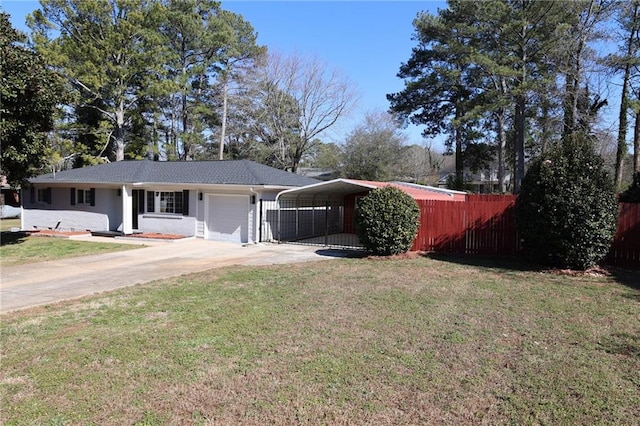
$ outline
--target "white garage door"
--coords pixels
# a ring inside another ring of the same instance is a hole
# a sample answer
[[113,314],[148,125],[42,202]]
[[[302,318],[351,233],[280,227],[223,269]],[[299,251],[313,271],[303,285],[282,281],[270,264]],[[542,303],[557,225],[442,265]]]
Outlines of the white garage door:
[[248,232],[249,196],[223,195],[211,195],[208,197],[207,232],[206,240],[229,241],[243,243],[248,242]]

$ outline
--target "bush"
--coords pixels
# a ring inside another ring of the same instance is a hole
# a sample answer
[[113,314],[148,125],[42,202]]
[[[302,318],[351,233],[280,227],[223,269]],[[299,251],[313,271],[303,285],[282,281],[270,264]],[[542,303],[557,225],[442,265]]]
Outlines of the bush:
[[356,229],[360,241],[368,251],[376,255],[391,255],[407,252],[411,247],[417,233],[419,222],[420,211],[416,202],[410,195],[395,187],[389,186],[373,190],[367,196],[360,199],[355,213]]
[[620,194],[620,202],[631,203],[640,203],[640,172],[633,174],[633,182],[625,191]]
[[516,204],[516,221],[525,251],[538,261],[549,266],[584,270],[596,264],[606,256],[616,229],[618,208],[612,181],[605,170],[602,159],[596,154],[591,144],[582,137],[578,136],[564,142],[547,154],[534,161],[523,180]]

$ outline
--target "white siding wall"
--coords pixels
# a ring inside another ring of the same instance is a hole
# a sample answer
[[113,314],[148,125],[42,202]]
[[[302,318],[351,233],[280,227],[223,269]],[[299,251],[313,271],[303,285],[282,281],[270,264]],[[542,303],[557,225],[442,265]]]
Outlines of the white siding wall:
[[[118,228],[120,215],[119,210],[119,199],[116,189],[108,188],[96,188],[95,193],[95,206],[84,204],[71,205],[70,187],[61,187],[59,188],[51,188],[51,204],[36,201],[32,203],[29,189],[25,190],[23,197],[23,226],[25,230],[53,228],[57,226],[59,230],[86,230],[101,231]],[[77,187],[76,189],[91,189],[88,187]]]
[[140,216],[139,221],[138,231],[150,233],[158,233],[175,234],[189,236],[193,236],[195,233],[195,217],[190,216],[172,215],[163,215],[151,213],[146,213]]
[[[196,232],[196,224],[198,212],[198,202],[197,190],[191,189],[189,192],[189,215],[185,216],[181,214],[167,214],[146,212],[139,215],[137,231],[151,233],[156,233],[175,234],[189,236],[194,236]],[[145,211],[148,210],[147,201],[147,193],[145,191]],[[151,191],[155,188],[147,188],[146,191]],[[155,189],[155,191],[160,191],[160,189]]]
[[[26,189],[23,194],[23,211],[24,229],[45,228],[54,228],[60,220],[59,230],[88,230],[97,231],[114,230],[123,231],[123,199],[122,187],[95,188],[95,206],[84,204],[71,205],[70,187],[51,188],[51,204],[40,202],[31,203],[30,190]],[[139,214],[138,232],[168,233],[192,236],[205,237],[206,206],[207,198],[210,194],[256,196],[256,204],[249,204],[248,217],[246,217],[248,242],[255,242],[259,239],[260,213],[260,200],[274,200],[279,191],[275,190],[254,194],[246,189],[239,191],[212,191],[211,193],[190,187],[189,194],[189,216],[149,213]],[[147,190],[165,191],[165,188],[139,188]],[[78,186],[73,188],[90,190],[90,186]],[[199,192],[203,193],[203,200],[199,199]],[[145,192],[145,208],[147,198]],[[130,215],[130,207],[126,213]]]
[[119,192],[117,188],[112,189],[96,189],[96,206],[103,206],[104,211],[107,213],[109,227],[99,230],[108,230],[113,231],[122,229],[123,218],[122,213],[122,198],[121,191]]

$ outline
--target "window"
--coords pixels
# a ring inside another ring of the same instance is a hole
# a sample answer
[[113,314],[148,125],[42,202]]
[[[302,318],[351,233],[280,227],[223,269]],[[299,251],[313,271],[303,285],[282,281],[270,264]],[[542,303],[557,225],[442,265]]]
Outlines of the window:
[[30,199],[31,203],[41,203],[52,204],[52,189],[48,187],[49,188],[37,188],[37,190],[34,186],[30,186]]
[[160,192],[160,213],[182,213],[182,192]]
[[39,188],[37,190],[37,202],[47,202],[47,196],[46,198],[47,189]]
[[159,192],[147,191],[147,212],[152,213],[152,212],[172,214],[179,214],[188,215],[188,190],[183,191],[165,191]]
[[79,204],[86,205],[95,206],[95,190],[96,189],[92,188],[88,190],[82,189],[77,189],[77,195],[74,199],[73,192],[74,191],[72,188],[71,203],[72,205]]
[[86,204],[91,205],[93,204],[93,200],[92,191],[79,189],[78,191],[77,198],[77,203],[80,204]]

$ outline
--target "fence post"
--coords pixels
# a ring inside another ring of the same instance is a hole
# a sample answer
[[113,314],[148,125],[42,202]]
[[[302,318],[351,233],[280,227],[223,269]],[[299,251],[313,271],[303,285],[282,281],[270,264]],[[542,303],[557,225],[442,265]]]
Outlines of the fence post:
[[281,206],[281,201],[279,200],[278,199],[276,208],[277,206],[278,217],[277,221],[276,226],[277,227],[276,232],[278,244],[282,243],[281,242],[281,235],[280,231],[281,225],[281,209],[280,204]]
[[328,240],[329,233],[328,214],[329,203],[327,200],[325,203],[325,246],[327,246],[329,245]]
[[259,205],[259,217],[258,242],[262,242],[263,240],[263,204],[264,200],[261,199]]
[[296,237],[296,240],[299,239],[299,204],[297,199],[296,201],[296,208],[295,225],[296,229],[295,233]]

